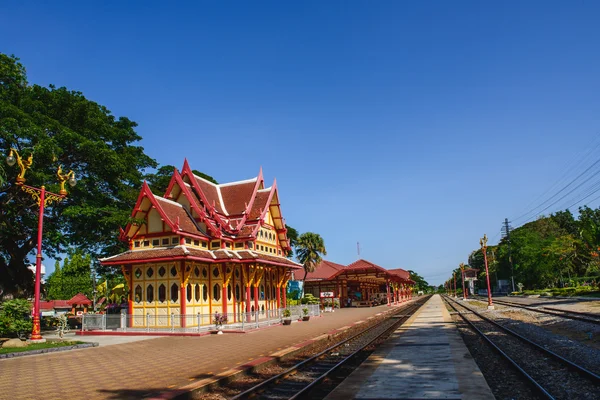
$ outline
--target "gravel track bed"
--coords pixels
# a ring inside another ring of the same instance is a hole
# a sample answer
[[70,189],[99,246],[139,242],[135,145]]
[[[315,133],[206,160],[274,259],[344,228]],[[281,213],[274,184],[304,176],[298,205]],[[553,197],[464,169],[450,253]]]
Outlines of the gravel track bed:
[[[452,320],[455,322],[464,342],[473,358],[481,371],[492,392],[497,400],[535,400],[542,399],[523,378],[519,373],[515,371],[513,366],[501,356],[463,321],[461,317],[456,314],[451,314]],[[452,313],[455,311],[450,306],[446,305],[447,310]]]
[[[257,371],[242,375],[227,383],[226,386],[212,387],[205,392],[201,392],[192,394],[193,399],[200,400],[226,400],[254,386],[263,381],[281,373],[302,361],[323,351],[335,343],[345,340],[370,327],[378,324],[387,319],[390,314],[386,313],[367,320],[365,323],[351,327],[339,333],[331,335],[325,340],[322,340],[296,353],[291,357],[280,360],[275,364],[264,366]],[[397,313],[402,313],[412,305],[407,304],[405,308],[397,309]]]
[[[557,399],[596,399],[600,387],[594,382],[569,369],[562,363],[506,333],[486,321],[482,320],[474,314],[465,314],[466,318],[471,321],[481,330],[499,347],[514,360],[541,385]],[[523,332],[526,337],[533,338],[536,343],[541,344],[539,339],[530,331],[530,333]],[[490,312],[485,316],[490,316],[496,312]],[[538,331],[544,331],[540,327]]]

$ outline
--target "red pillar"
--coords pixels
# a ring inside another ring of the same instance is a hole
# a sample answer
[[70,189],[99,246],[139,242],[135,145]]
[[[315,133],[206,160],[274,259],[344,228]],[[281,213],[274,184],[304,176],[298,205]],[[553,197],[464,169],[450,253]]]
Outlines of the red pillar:
[[184,283],[185,271],[185,264],[182,260],[180,267],[181,274],[180,287],[180,326],[186,328],[186,300],[187,300],[185,287]]
[[390,286],[389,280],[386,285],[387,295],[387,306],[391,306],[390,295],[390,288],[389,284]]
[[128,314],[132,317],[129,317],[128,327],[133,327],[133,298],[134,294],[133,275],[133,267],[132,265],[129,271],[125,270],[124,274],[125,273],[129,274],[130,279],[126,281],[130,282],[130,283],[128,299]]
[[259,284],[255,282],[254,293],[255,312],[258,312],[259,308],[259,302],[258,298],[259,292],[258,288]]
[[285,285],[283,285],[281,289],[282,289],[283,293],[283,307],[286,308],[287,306],[287,292],[286,288],[287,284]]

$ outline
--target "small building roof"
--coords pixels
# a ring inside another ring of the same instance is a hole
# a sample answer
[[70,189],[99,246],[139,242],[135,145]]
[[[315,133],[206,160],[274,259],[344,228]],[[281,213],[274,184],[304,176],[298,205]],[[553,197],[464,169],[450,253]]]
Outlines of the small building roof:
[[57,309],[70,309],[71,305],[68,304],[68,300],[51,300],[47,301],[40,301],[40,310],[45,311],[49,311]]
[[67,304],[72,305],[91,305],[92,303],[93,302],[82,293],[78,293],[69,300],[68,299]]
[[318,264],[314,272],[309,272],[306,277],[306,281],[311,281],[328,280],[340,270],[344,269],[346,267],[343,265],[324,260]]

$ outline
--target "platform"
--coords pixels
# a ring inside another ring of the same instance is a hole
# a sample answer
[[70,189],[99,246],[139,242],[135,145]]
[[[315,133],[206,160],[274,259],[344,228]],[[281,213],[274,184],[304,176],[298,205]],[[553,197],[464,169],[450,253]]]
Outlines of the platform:
[[482,374],[472,358],[439,295],[434,295],[419,311],[400,328],[393,333],[389,340],[377,350],[335,390],[325,400],[373,399],[495,399]]
[[[70,334],[69,339],[80,339],[101,342],[101,347],[0,360],[0,400],[27,399],[127,399],[148,398],[159,392],[161,399],[167,399],[223,376],[236,372],[248,365],[255,366],[298,350],[319,339],[365,322],[381,313],[394,311],[396,307],[379,306],[371,308],[347,308],[328,313],[318,318],[311,318],[309,322],[294,322],[289,326],[276,325],[244,334],[231,334],[188,337],[158,337],[135,341],[130,340],[136,337],[112,336],[111,343],[122,343],[109,346],[104,345],[109,336],[75,336]],[[82,371],[90,374],[91,378],[74,387],[72,377],[81,376]]]

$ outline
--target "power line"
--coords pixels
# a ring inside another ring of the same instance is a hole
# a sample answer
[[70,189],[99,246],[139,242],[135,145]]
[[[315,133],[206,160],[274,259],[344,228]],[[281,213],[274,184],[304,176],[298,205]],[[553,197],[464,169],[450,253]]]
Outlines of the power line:
[[[584,165],[586,161],[600,146],[600,135],[598,135],[584,147],[588,149],[586,154],[582,157],[579,156],[581,152],[577,153],[565,167],[565,171],[559,179],[544,192],[533,200],[524,208],[525,210],[529,209],[530,210],[519,217],[511,219],[514,221],[518,220],[534,211],[538,208],[543,205],[556,196],[556,194],[531,210],[530,206],[550,192],[556,187],[560,186],[568,175],[573,171],[577,169],[580,165]],[[519,214],[523,214],[522,210]],[[593,144],[598,141],[599,143]],[[565,189],[564,187],[561,191]]]
[[[533,216],[538,215],[566,197],[568,195],[581,186],[586,183],[585,181],[577,186],[555,202],[546,207],[540,211],[535,212],[537,209],[550,201],[561,193],[578,180],[595,166],[600,163],[600,158],[581,173],[579,175],[551,197],[529,212],[522,215],[517,218],[513,219],[513,222],[520,220],[524,217],[529,215],[534,212]],[[600,170],[598,170],[589,178],[591,178],[599,174]],[[530,220],[532,217],[530,216],[526,221]]]

